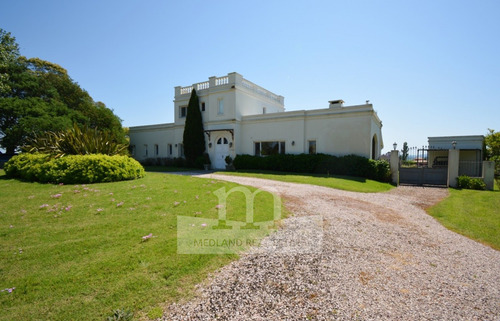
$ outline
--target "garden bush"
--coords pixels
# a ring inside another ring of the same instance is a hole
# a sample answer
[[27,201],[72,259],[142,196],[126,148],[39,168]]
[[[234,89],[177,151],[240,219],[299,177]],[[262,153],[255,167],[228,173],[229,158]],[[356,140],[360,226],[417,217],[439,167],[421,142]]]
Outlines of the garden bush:
[[464,175],[457,177],[457,187],[460,188],[467,189],[480,190],[484,190],[486,189],[486,185],[482,179],[480,178],[472,178],[468,176]]
[[237,155],[233,162],[236,169],[243,170],[264,170],[303,173],[314,173],[332,175],[339,175],[354,176],[372,179],[384,182],[390,181],[390,167],[388,162],[383,160],[373,160],[363,157],[355,155],[348,155],[340,157],[323,154],[278,154],[265,157],[246,155]]
[[112,156],[99,154],[87,155],[71,155],[58,158],[54,158],[47,154],[32,154],[24,153],[14,157],[5,164],[5,171],[8,177],[18,178],[29,181],[35,181],[45,183],[56,183],[75,184],[109,182],[134,179],[143,177],[145,174],[144,168],[135,160],[127,156],[117,155]]

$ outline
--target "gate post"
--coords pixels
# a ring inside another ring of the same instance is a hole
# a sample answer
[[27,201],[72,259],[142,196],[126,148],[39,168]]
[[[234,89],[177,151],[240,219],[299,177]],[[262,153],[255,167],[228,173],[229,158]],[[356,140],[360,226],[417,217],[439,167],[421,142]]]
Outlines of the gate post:
[[447,185],[450,187],[457,187],[457,180],[459,172],[459,156],[460,150],[458,149],[451,149],[449,150],[448,159],[448,176]]
[[483,171],[482,176],[483,180],[486,185],[486,189],[489,190],[494,190],[494,182],[495,166],[495,162],[493,161],[483,161],[482,170]]
[[396,184],[396,186],[399,186],[399,151],[397,150],[393,150],[391,151],[390,160],[390,166],[392,181],[392,183]]

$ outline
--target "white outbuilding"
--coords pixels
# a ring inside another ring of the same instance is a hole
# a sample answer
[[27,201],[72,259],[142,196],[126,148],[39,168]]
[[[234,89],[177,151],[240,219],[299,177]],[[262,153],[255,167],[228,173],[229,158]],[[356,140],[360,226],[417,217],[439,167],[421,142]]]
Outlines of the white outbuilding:
[[369,101],[361,105],[345,106],[342,100],[330,100],[328,108],[285,112],[284,97],[273,93],[245,79],[239,74],[234,72],[222,77],[211,77],[206,81],[183,87],[175,87],[174,113],[175,119],[174,123],[130,127],[129,134],[133,157],[140,161],[150,158],[168,158],[183,157],[183,138],[184,124],[191,92],[194,88],[198,93],[206,138],[206,150],[210,157],[213,168],[220,169],[225,168],[225,157],[229,155],[233,158],[239,154],[246,154],[264,156],[276,153],[298,154],[303,153],[321,153],[339,156],[353,154],[374,159],[379,158],[383,145],[381,129],[382,123]]

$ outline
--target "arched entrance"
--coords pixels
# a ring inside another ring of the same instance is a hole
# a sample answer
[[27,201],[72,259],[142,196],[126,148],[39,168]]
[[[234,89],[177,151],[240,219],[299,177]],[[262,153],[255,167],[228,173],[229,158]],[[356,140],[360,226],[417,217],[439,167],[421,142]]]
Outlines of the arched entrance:
[[371,151],[372,149],[371,158],[373,159],[377,159],[378,157],[378,141],[377,136],[375,133],[372,139],[372,144]]
[[217,139],[215,145],[215,152],[214,163],[213,165],[215,169],[225,169],[226,164],[225,159],[229,154],[229,141],[227,137],[222,136]]

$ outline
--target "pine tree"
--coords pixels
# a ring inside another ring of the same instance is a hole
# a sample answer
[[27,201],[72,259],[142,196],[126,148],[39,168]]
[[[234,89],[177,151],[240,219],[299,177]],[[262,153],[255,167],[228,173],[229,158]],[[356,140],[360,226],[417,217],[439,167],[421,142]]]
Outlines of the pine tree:
[[197,159],[204,156],[205,148],[205,141],[203,124],[199,104],[199,100],[195,89],[193,88],[188,105],[183,136],[183,140],[184,152],[186,159],[191,166],[195,164]]
[[401,157],[403,161],[406,161],[408,158],[409,154],[409,150],[407,142],[404,142],[402,152],[402,157]]

